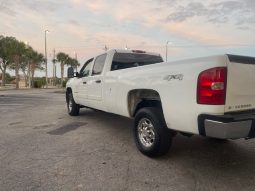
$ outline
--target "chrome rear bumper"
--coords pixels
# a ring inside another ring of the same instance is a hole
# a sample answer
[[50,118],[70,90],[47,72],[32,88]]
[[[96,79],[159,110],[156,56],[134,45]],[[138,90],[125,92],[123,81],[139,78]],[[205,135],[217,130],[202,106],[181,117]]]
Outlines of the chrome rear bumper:
[[255,136],[255,115],[254,113],[242,114],[229,114],[220,116],[206,115],[201,115],[198,117],[198,121],[199,131],[200,135],[216,138],[223,139],[228,139],[249,138],[254,138]]
[[236,122],[224,123],[216,121],[209,120],[205,120],[205,130],[206,136],[218,138],[223,139],[232,139],[243,138],[248,137],[250,130],[251,130],[252,122],[251,120],[245,121]]

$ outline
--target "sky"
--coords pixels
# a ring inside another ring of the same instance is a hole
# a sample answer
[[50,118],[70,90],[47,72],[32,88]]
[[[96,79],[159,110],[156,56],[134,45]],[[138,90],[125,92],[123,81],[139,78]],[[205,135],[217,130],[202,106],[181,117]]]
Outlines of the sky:
[[[45,29],[50,31],[47,35],[47,43],[49,76],[52,76],[52,68],[53,48],[58,52],[65,52],[74,57],[76,52],[79,62],[83,64],[88,59],[104,52],[105,45],[110,49],[117,48],[126,48],[143,50],[160,53],[165,60],[166,54],[166,43],[168,47],[168,61],[222,54],[226,53],[251,56],[255,56],[255,0],[141,0],[137,1],[125,0],[23,0],[0,0],[0,34],[6,36],[15,36],[19,41],[28,42],[30,46],[44,54]],[[58,69],[58,75],[60,76],[59,66]],[[37,75],[43,75],[42,72]]]

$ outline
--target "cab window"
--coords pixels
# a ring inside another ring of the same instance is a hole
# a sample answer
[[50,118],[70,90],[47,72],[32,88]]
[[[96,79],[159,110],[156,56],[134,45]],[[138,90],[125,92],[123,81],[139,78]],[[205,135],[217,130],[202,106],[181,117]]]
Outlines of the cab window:
[[158,55],[141,54],[137,53],[138,54],[132,53],[115,53],[113,59],[111,69],[111,71],[118,70],[135,67],[141,66],[158,63],[163,62],[162,56]]
[[102,73],[105,63],[107,54],[102,54],[104,55],[101,55],[96,58],[92,73],[92,75],[100,75]]
[[80,77],[86,77],[90,75],[91,67],[92,69],[93,58],[89,60],[85,63],[80,72]]

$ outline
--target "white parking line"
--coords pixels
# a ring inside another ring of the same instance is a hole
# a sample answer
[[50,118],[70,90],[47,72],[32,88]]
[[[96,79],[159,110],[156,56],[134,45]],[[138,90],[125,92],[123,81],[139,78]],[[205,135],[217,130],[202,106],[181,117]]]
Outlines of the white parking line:
[[24,100],[32,100],[45,101],[50,100],[45,98],[30,97],[9,97],[5,96],[7,97],[0,97],[0,101],[4,100],[11,99],[11,101]]
[[0,106],[20,106],[25,105],[27,104],[0,104]]

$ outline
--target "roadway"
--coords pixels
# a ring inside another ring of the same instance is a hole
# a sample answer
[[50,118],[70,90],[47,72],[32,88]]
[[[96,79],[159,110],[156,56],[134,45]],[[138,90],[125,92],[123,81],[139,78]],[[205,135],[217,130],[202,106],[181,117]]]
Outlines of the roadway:
[[67,114],[64,94],[59,90],[9,90],[0,92],[0,190],[102,190],[112,191],[117,190],[164,190],[179,191],[188,190],[207,191],[211,190],[224,191],[255,190],[255,140],[217,141],[197,136],[189,138],[178,134],[174,139],[172,148],[167,155],[153,160],[143,155],[136,149],[132,135],[132,120],[123,117],[87,109],[82,109],[79,117],[72,117]]

